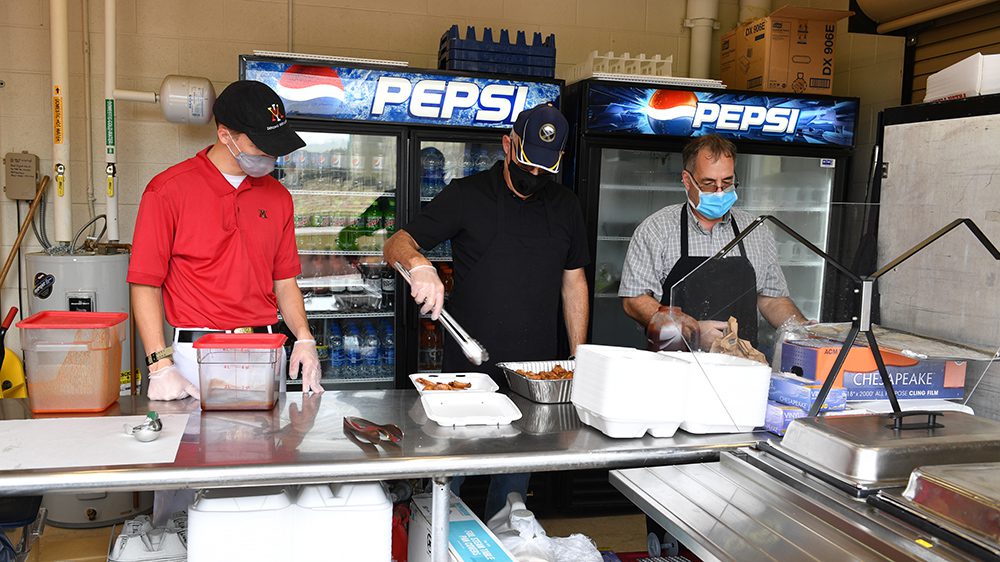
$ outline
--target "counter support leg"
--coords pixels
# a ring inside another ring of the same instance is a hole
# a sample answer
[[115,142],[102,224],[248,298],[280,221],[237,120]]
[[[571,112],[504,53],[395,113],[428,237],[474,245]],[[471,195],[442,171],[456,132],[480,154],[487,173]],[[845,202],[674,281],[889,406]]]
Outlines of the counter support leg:
[[449,532],[450,494],[450,477],[434,477],[433,481],[432,496],[432,515],[431,519],[432,533],[431,558],[432,562],[449,562],[448,541]]

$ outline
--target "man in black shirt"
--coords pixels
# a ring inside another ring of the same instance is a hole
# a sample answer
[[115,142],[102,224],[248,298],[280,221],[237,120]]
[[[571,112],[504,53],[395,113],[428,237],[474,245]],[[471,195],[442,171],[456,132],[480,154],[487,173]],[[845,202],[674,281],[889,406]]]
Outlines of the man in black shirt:
[[[502,138],[505,159],[486,171],[451,182],[421,213],[388,240],[383,250],[386,263],[401,263],[411,274],[411,294],[424,312],[437,319],[444,302],[444,288],[433,265],[419,252],[451,239],[454,264],[454,288],[447,308],[457,321],[488,350],[491,362],[477,367],[468,362],[455,342],[446,337],[443,371],[450,372],[477,371],[489,373],[503,389],[507,383],[495,365],[498,361],[557,360],[558,320],[560,301],[571,355],[585,339],[589,312],[587,284],[583,269],[589,262],[582,212],[577,198],[569,189],[555,182],[569,129],[567,121],[557,109],[547,104],[520,113],[509,135]],[[523,484],[501,492],[493,479],[485,517],[490,517],[503,505],[507,491],[526,491],[528,475],[524,475]]]

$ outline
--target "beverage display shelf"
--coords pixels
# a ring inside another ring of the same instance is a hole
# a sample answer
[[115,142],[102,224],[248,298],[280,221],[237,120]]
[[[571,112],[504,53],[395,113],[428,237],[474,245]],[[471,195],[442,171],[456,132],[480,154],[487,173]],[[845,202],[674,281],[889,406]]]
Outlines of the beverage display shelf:
[[332,250],[305,250],[301,249],[297,252],[301,255],[325,255],[348,256],[364,256],[375,257],[382,256],[382,250],[374,251]]
[[[373,311],[371,312],[307,312],[306,317],[310,319],[320,320],[325,319],[344,319],[367,318],[386,318],[395,316],[395,311]],[[279,314],[279,320],[283,320]]]
[[597,236],[598,241],[615,242],[628,242],[631,240],[631,236]]
[[669,185],[665,186],[661,185],[648,185],[626,184],[603,184],[599,187],[603,190],[632,191],[665,192],[684,192],[684,187],[680,185]]
[[342,190],[317,190],[289,189],[289,193],[293,196],[322,196],[355,197],[380,198],[396,198],[396,191],[356,191],[350,190],[346,191]]

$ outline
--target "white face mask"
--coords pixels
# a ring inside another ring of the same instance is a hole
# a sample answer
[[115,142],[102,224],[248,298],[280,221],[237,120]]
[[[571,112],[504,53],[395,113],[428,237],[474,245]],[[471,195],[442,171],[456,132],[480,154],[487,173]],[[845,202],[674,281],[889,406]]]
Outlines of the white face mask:
[[227,148],[236,160],[240,168],[249,176],[257,178],[265,176],[269,174],[274,170],[276,163],[276,158],[268,155],[251,155],[244,152],[240,149],[231,134],[229,135],[230,141],[240,153],[235,155],[228,143]]

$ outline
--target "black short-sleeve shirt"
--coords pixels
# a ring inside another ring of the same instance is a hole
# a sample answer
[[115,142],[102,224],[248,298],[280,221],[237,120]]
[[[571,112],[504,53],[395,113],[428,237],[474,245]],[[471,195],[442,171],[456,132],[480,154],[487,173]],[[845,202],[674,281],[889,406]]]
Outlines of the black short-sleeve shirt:
[[545,243],[545,238],[556,237],[569,241],[568,250],[562,265],[563,270],[577,269],[590,264],[582,211],[577,197],[566,187],[553,181],[527,200],[522,200],[510,191],[503,177],[503,162],[498,162],[491,169],[463,178],[453,180],[440,194],[427,204],[418,216],[403,227],[422,249],[431,249],[446,240],[451,240],[456,283],[460,282],[469,270],[486,252],[497,233],[498,221],[497,205],[503,205],[503,227],[508,232],[528,237],[539,237],[539,243]]

